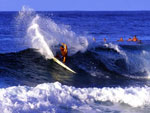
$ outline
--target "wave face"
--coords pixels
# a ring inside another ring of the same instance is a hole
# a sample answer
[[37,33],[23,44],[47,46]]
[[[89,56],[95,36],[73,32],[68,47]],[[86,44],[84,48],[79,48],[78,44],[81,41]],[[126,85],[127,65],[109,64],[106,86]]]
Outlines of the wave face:
[[[109,70],[114,71],[123,75],[130,77],[137,78],[149,78],[149,72],[150,70],[148,60],[149,62],[149,52],[150,52],[149,48],[149,44],[145,44],[144,40],[143,43],[143,44],[130,43],[128,44],[124,43],[120,44],[116,43],[110,43],[104,44],[104,45],[97,48],[96,47],[96,51],[99,55],[99,58],[106,66]],[[133,45],[130,45],[131,44]]]
[[[149,65],[150,57],[150,42],[148,37],[150,36],[149,27],[150,12],[70,12],[36,12],[29,8],[24,7],[22,11],[18,12],[0,12],[0,73],[0,110],[5,113],[23,112],[28,113],[42,112],[59,113],[73,112],[82,113],[88,112],[92,113],[117,112],[127,113],[131,112],[136,113],[150,112],[149,100],[150,96],[150,63]],[[55,55],[60,54],[59,48],[61,43],[66,43],[68,47],[68,56],[65,64],[77,72],[76,75],[66,70],[51,60]],[[136,34],[142,42],[140,43],[126,41],[126,40]],[[122,42],[115,41],[124,35],[124,41]],[[107,41],[103,41],[104,37],[106,37]],[[93,39],[94,36],[95,42]]]
[[38,112],[57,113],[62,112],[60,113],[73,112],[79,112],[83,113],[85,112],[89,113],[110,112],[131,112],[135,113],[139,112],[140,108],[138,109],[130,109],[130,106],[134,108],[135,107],[145,107],[145,111],[149,109],[145,106],[149,106],[150,102],[149,97],[150,99],[150,88],[148,87],[144,87],[142,88],[138,87],[134,87],[126,88],[124,89],[119,87],[117,88],[105,88],[105,87],[101,89],[99,88],[78,88],[66,86],[61,84],[57,82],[53,83],[41,84],[35,87],[20,86],[16,87],[11,87],[4,89],[0,89],[0,108],[3,113],[12,112],[18,112],[33,113]]

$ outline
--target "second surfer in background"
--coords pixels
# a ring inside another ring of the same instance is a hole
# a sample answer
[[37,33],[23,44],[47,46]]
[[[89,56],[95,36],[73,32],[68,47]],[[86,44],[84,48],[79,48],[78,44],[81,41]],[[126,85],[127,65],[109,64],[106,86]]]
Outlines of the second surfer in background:
[[118,41],[122,42],[123,40],[122,36],[119,41],[118,39],[117,41]]
[[132,41],[132,39],[130,38],[126,41]]
[[63,58],[62,62],[63,61],[64,64],[66,62],[67,52],[68,54],[67,45],[65,43],[61,43],[62,45],[60,47],[61,54]]
[[137,35],[135,35],[132,40],[132,41],[136,42],[139,41],[137,37],[135,36]]
[[106,38],[104,38],[104,42],[106,42]]
[[96,40],[93,36],[93,41],[97,41]]

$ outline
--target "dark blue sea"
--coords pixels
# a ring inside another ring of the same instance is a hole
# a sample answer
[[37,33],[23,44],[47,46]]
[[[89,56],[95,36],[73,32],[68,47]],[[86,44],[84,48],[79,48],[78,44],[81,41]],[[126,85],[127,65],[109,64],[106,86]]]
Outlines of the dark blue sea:
[[[78,11],[71,11],[37,12],[30,9],[24,9],[22,11],[16,12],[0,12],[0,109],[2,113],[149,113],[150,111],[150,11]],[[65,69],[52,60],[57,54],[61,54],[59,48],[61,43],[67,44],[68,50],[68,56],[65,64],[75,71],[75,74]],[[136,35],[140,42],[129,42],[127,38],[132,38]],[[123,42],[116,41],[123,37]],[[103,41],[105,37],[107,41]]]

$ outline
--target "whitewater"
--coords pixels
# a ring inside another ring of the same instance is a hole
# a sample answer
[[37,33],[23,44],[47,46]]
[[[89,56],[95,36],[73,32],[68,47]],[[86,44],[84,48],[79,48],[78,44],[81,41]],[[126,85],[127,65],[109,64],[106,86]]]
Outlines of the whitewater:
[[[77,88],[70,86],[63,85],[58,82],[54,82],[56,83],[46,83],[38,85],[35,87],[20,86],[16,87],[11,87],[4,89],[0,89],[0,107],[1,111],[5,113],[12,112],[22,112],[26,113],[31,112],[29,113],[41,112],[52,113],[59,112],[57,113],[64,112],[86,112],[91,113],[105,112],[109,111],[114,112],[118,110],[118,107],[120,107],[121,112],[125,113],[126,112],[132,112],[127,109],[124,108],[132,107],[134,108],[148,106],[150,103],[150,89],[149,87],[145,87],[141,88],[140,87],[120,88],[121,87],[115,88],[110,88],[106,87],[102,88]],[[135,113],[138,112],[138,108],[137,110],[133,110],[131,111]]]

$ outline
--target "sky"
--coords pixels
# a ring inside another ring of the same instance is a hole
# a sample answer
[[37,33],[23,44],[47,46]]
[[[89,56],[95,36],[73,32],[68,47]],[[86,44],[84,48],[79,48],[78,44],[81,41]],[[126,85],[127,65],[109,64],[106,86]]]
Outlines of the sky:
[[31,8],[35,10],[36,11],[117,11],[142,10],[150,10],[150,0],[0,0],[0,11],[20,11],[22,8],[22,6],[26,6]]

